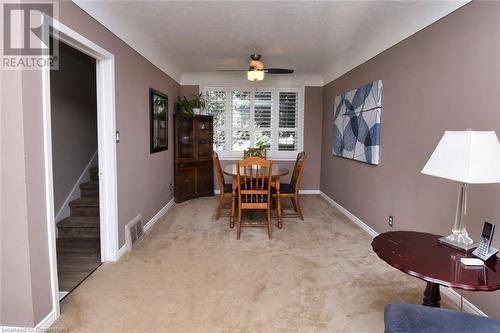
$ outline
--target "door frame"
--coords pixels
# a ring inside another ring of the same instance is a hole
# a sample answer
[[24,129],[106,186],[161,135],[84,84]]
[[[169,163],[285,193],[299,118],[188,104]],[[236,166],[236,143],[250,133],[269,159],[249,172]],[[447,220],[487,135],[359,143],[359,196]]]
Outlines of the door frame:
[[[98,140],[98,148],[100,224],[101,258],[102,262],[119,260],[118,225],[117,182],[116,141],[115,81],[115,62],[113,54],[51,17],[43,17],[49,22],[53,32],[54,38],[96,59],[97,122]],[[50,270],[53,308],[56,318],[60,315],[58,279],[57,269],[55,221],[54,210],[51,123],[50,84],[50,71],[49,67],[43,67],[42,73],[43,118],[44,136],[45,180]]]

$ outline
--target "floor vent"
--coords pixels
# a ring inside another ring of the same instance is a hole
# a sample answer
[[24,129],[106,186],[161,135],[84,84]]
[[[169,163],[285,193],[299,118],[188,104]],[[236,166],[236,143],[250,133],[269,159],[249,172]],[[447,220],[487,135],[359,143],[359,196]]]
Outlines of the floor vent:
[[125,227],[125,235],[126,245],[127,251],[131,251],[136,245],[140,243],[144,237],[145,233],[144,232],[142,221],[142,215],[138,215],[128,223]]

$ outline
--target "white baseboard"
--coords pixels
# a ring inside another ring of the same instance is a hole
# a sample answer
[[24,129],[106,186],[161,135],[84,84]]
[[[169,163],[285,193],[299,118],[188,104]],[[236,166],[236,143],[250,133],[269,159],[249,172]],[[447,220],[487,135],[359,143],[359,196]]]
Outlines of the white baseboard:
[[[173,197],[169,202],[156,213],[147,223],[143,226],[144,232],[148,232],[148,230],[164,216],[171,207],[175,204],[174,199]],[[118,251],[118,259],[125,254],[126,250],[126,245],[123,245]]]
[[34,327],[22,327],[4,326],[0,326],[0,332],[45,332],[56,320],[56,312],[53,310],[43,319]]
[[117,255],[118,257],[118,261],[126,252],[126,244],[124,244],[118,251]]
[[158,213],[153,216],[144,226],[144,231],[146,232],[156,223],[161,219],[174,204],[174,198],[172,198],[167,204],[158,211]]
[[336,202],[324,193],[322,192],[319,194],[328,202],[333,206],[342,212],[348,218],[371,236],[375,238],[378,234],[377,232],[357,217],[342,206]]
[[[319,190],[300,190],[299,192],[300,194],[309,195],[314,195],[321,194],[321,191]],[[214,194],[220,194],[220,190],[219,189],[215,189],[214,192]]]
[[320,190],[299,190],[299,194],[310,195],[317,195],[321,194]]
[[[323,192],[321,190],[320,194],[325,200],[340,211],[351,221],[366,232],[373,237],[375,237],[379,234],[373,229],[357,217],[335,201]],[[447,297],[454,303],[460,307],[461,303],[461,296],[458,292],[451,288],[441,286],[440,289],[443,295]],[[463,304],[463,310],[466,312],[482,316],[488,316],[471,302],[464,298],[462,298]]]
[[[441,293],[447,297],[454,303],[457,304],[460,308],[461,301],[461,297],[460,293],[455,290],[451,288],[441,286],[440,289]],[[487,315],[476,306],[465,298],[463,298],[462,297],[463,311],[469,313],[483,316],[487,317]]]
[[[73,187],[57,212],[55,218],[56,223],[61,220],[71,215],[70,214],[69,202],[76,199],[80,196],[80,190],[79,188],[80,184],[89,180],[90,176],[88,172],[94,163],[97,156],[97,150],[92,156],[90,160],[83,170]],[[57,233],[57,228],[56,231]]]

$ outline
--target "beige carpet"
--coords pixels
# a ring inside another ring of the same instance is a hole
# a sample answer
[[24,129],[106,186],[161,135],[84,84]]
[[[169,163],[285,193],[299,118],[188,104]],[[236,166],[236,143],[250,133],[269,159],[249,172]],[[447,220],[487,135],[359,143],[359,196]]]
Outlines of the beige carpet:
[[[379,259],[371,250],[370,237],[319,196],[303,196],[305,222],[294,218],[285,219],[283,230],[273,229],[274,240],[268,241],[265,228],[243,228],[241,241],[236,240],[235,230],[228,227],[228,217],[215,221],[214,214],[217,202],[216,198],[204,198],[190,201],[174,206],[161,221],[154,226],[143,242],[134,252],[127,254],[117,263],[104,264],[61,303],[61,318],[53,326],[67,329],[71,332],[303,332],[383,332],[383,308],[390,302],[421,303],[424,285],[422,281],[399,272]],[[454,307],[445,298],[443,307]]]

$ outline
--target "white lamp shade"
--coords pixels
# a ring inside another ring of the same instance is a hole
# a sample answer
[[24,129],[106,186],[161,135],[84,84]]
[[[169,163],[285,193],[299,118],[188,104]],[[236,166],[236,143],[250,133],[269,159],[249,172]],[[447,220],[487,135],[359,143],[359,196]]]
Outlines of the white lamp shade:
[[422,171],[423,174],[430,175],[453,180],[464,183],[473,184],[500,183],[500,144],[494,131],[446,131]]

